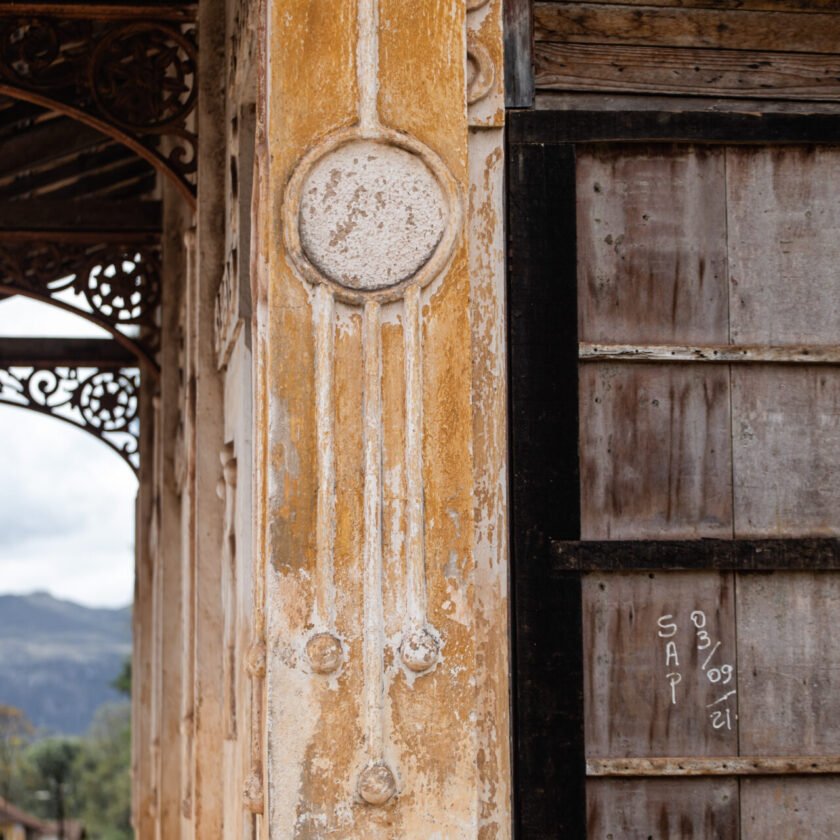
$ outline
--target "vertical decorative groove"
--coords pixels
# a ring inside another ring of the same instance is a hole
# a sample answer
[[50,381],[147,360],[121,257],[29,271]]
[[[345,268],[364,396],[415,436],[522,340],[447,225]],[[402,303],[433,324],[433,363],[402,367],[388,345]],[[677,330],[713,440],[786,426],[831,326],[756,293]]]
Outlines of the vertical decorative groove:
[[317,461],[318,487],[316,521],[316,571],[315,624],[334,631],[335,615],[334,567],[335,495],[333,383],[334,359],[334,297],[326,286],[320,285],[315,288],[315,297],[313,311],[315,338],[315,364]]
[[362,135],[375,134],[379,126],[378,105],[378,0],[359,0],[358,15],[359,36],[357,48],[357,77],[359,92],[359,125]]
[[436,663],[439,653],[439,642],[427,625],[427,591],[425,545],[425,525],[422,440],[423,359],[421,307],[421,290],[416,284],[405,289],[404,310],[406,448],[405,452],[408,504],[407,517],[406,591],[408,625],[401,647],[401,656],[404,663],[411,670],[419,673],[427,671]]
[[236,701],[237,677],[236,637],[237,617],[237,561],[236,526],[237,460],[233,442],[226,442],[220,452],[222,474],[217,486],[217,495],[224,503],[224,521],[222,555],[222,576],[224,621],[223,628],[224,659],[223,674],[225,700],[223,711],[223,721],[226,740],[235,740],[237,736],[237,705]]
[[384,760],[384,619],[382,585],[383,570],[382,522],[382,348],[380,303],[368,300],[364,307],[363,326],[364,364],[363,409],[364,444],[364,521],[363,588],[364,607],[363,650],[365,732],[369,762],[359,778],[359,796],[370,805],[382,805],[396,793],[396,783],[392,772]]
[[382,478],[381,380],[382,374],[380,304],[370,300],[364,307],[364,390],[363,397],[364,449],[364,568],[363,575],[364,597],[364,655],[366,730],[369,754],[375,760],[381,759],[383,750],[383,659],[382,550]]
[[406,469],[408,502],[407,567],[407,609],[409,619],[414,626],[424,626],[426,619],[427,598],[425,572],[424,506],[422,472],[422,349],[420,298],[420,289],[416,286],[410,286],[405,293],[404,318],[406,428]]

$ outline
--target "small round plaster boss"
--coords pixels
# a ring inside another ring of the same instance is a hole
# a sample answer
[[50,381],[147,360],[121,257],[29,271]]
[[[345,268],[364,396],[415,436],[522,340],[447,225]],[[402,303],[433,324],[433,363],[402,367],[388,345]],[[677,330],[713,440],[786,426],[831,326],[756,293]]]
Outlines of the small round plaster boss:
[[327,633],[320,633],[311,637],[306,645],[306,652],[312,668],[315,673],[322,674],[329,674],[334,672],[340,667],[342,656],[342,648],[341,643],[334,635]]
[[359,794],[364,801],[372,805],[382,805],[392,798],[396,792],[396,781],[392,772],[384,763],[378,762],[369,766],[362,772],[359,782]]
[[427,671],[437,662],[440,651],[440,645],[437,639],[425,628],[419,628],[412,631],[405,636],[401,648],[401,656],[404,663],[410,670],[420,673]]

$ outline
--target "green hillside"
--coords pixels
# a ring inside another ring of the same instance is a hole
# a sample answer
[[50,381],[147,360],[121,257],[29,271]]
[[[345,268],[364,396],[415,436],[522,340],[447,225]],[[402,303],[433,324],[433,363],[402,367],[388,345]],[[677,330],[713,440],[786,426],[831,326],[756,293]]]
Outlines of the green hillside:
[[94,609],[39,593],[24,596],[0,595],[0,704],[21,708],[36,727],[52,733],[80,734],[86,731],[97,708],[105,702],[119,700],[120,696],[111,686],[131,648],[131,609]]

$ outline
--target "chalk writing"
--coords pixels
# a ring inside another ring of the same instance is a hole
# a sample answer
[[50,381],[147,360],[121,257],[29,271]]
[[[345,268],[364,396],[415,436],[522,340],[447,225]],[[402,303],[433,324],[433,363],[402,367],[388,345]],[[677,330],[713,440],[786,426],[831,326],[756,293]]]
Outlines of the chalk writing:
[[[723,660],[722,642],[713,638],[707,626],[708,622],[705,612],[701,610],[693,610],[689,617],[689,631],[693,630],[694,636],[693,642],[699,654],[700,671],[711,686],[729,687],[735,679],[735,666]],[[671,613],[661,615],[657,620],[657,637],[666,641],[662,650],[665,678],[671,705],[677,705],[679,698],[677,687],[683,683],[683,674],[680,669],[679,648],[680,619]],[[708,719],[713,729],[731,731],[738,714],[734,705],[738,690],[733,687],[704,706],[708,711]]]
[[678,626],[673,620],[674,616],[669,614],[658,617],[657,624],[659,628],[657,634],[660,638],[669,640],[664,647],[666,679],[670,688],[671,703],[677,706],[677,687],[682,681],[682,674],[678,671],[673,670],[669,671],[670,667],[679,668],[679,662],[676,643],[674,639],[678,632]]
[[673,616],[669,614],[660,617],[657,622],[661,629],[658,631],[658,635],[662,638],[671,638],[676,635],[678,628],[676,624],[672,622]]
[[672,704],[676,705],[677,701],[676,694],[676,687],[682,680],[682,675],[677,672],[673,672],[666,675],[666,677],[669,681],[671,692],[671,696]]

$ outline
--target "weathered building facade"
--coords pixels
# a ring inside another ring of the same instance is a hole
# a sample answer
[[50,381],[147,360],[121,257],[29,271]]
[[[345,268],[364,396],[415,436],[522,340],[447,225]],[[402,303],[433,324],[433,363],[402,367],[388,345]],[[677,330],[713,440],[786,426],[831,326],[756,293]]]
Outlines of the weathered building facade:
[[832,0],[526,2],[522,0],[203,0],[195,4],[2,3],[0,214],[1,294],[27,294],[81,313],[109,331],[115,340],[53,343],[3,340],[1,398],[81,425],[109,442],[138,472],[134,674],[134,820],[138,838],[410,838],[761,837],[779,826],[820,837],[837,821],[840,721],[834,699],[840,650],[832,632],[840,555],[832,473],[840,454],[836,259],[840,10]]

